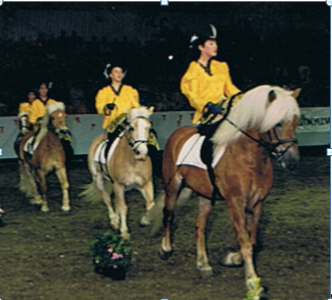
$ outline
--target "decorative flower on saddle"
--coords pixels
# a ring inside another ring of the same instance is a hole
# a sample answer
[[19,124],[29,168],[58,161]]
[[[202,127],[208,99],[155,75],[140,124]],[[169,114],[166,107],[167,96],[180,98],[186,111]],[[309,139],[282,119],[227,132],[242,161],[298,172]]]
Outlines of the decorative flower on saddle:
[[128,242],[112,232],[109,231],[102,234],[99,234],[91,245],[90,248],[92,254],[95,271],[106,276],[108,276],[115,280],[121,280],[125,279],[126,274],[131,264],[131,249],[128,245]]

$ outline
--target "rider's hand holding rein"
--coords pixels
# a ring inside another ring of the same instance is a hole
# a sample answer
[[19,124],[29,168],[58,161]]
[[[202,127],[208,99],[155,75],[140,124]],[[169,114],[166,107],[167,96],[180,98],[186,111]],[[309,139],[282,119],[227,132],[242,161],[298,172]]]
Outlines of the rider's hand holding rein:
[[104,114],[107,115],[111,115],[112,111],[116,106],[114,103],[109,103],[105,105],[104,108]]
[[219,103],[215,103],[209,102],[205,105],[204,109],[204,113],[211,114],[221,114],[224,109]]

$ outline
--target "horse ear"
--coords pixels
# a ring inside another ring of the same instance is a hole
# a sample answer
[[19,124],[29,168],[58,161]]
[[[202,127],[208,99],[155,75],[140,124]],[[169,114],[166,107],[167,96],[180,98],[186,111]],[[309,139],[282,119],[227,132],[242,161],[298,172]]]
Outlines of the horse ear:
[[274,90],[271,90],[268,95],[268,98],[269,102],[273,102],[277,97],[277,96]]
[[152,114],[154,110],[154,108],[156,107],[152,106],[148,109],[149,113],[151,113]]
[[293,97],[296,98],[298,97],[302,89],[303,88],[298,88],[294,90],[292,94]]

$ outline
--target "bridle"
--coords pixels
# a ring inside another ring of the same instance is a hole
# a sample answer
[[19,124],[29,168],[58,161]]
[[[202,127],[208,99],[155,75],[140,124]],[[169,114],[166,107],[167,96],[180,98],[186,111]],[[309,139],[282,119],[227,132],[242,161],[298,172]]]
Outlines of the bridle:
[[[135,153],[138,153],[138,148],[143,144],[147,145],[148,143],[148,139],[133,139],[131,135],[129,135],[128,137],[127,135],[128,143],[132,148]],[[134,129],[132,125],[129,122],[125,129],[120,135],[120,137],[121,137],[128,132],[133,130]],[[139,119],[137,118],[143,119],[149,122],[150,123],[149,119],[144,116],[139,116],[134,119]]]
[[[272,156],[279,160],[285,155],[285,154],[293,145],[298,144],[298,142],[296,138],[284,139],[280,139],[277,133],[276,128],[278,124],[272,129],[277,141],[273,143],[273,139],[269,130],[268,135],[271,141],[267,142],[262,139],[257,139],[252,136],[240,128],[233,122],[229,119],[225,118],[229,123],[235,127],[242,133],[254,141],[260,145],[258,146],[264,147],[270,154]],[[279,145],[290,143],[285,149],[278,149]]]

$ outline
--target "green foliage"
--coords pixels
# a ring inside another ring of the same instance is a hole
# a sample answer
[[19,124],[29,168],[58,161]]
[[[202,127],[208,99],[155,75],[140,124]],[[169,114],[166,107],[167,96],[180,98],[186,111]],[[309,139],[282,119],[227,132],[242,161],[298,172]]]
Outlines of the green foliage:
[[120,269],[126,273],[131,263],[131,249],[129,246],[127,241],[122,239],[120,236],[112,232],[108,231],[97,236],[94,242],[90,245],[90,249],[93,257],[93,261],[95,266],[95,270],[100,273],[106,274],[112,269]]

